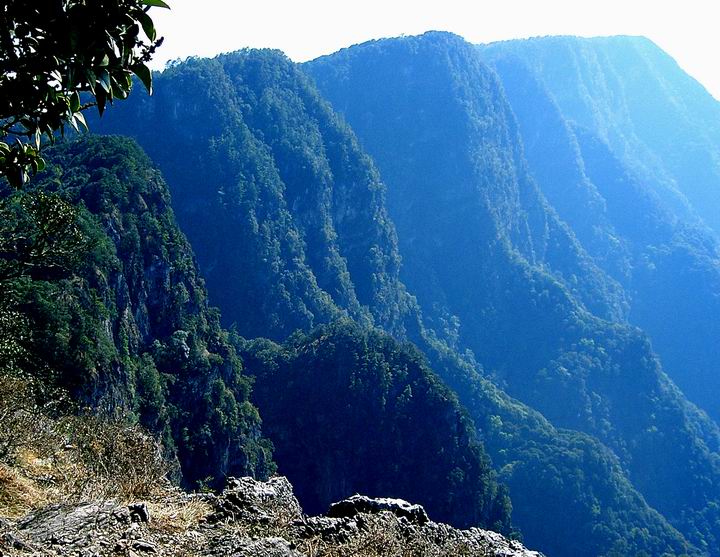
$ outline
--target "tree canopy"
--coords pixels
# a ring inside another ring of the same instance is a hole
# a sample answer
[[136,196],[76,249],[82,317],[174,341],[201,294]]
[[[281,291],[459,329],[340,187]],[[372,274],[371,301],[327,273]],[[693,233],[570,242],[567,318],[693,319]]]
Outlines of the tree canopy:
[[67,124],[76,130],[87,127],[81,111],[95,105],[101,115],[107,103],[116,98],[125,99],[132,88],[132,74],[136,75],[150,92],[151,88],[151,72],[146,65],[161,42],[148,11],[152,7],[169,8],[162,0],[51,0],[40,2],[28,2],[24,0],[6,0],[0,8],[0,177],[4,177],[15,187],[22,186],[31,175],[46,166],[39,153],[44,138],[52,142],[56,132],[63,132]]

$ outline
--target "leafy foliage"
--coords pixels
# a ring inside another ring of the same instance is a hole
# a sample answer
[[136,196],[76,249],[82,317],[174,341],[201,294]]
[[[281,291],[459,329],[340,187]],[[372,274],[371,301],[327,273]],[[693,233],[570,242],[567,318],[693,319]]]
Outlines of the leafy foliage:
[[48,194],[42,191],[34,191],[26,195],[13,196],[5,202],[1,208],[0,221],[0,282],[27,276],[38,278],[49,278],[63,274],[79,265],[81,256],[86,249],[86,241],[77,224],[77,210],[56,194]]
[[76,130],[86,125],[82,111],[90,105],[83,104],[82,93],[90,93],[101,115],[107,104],[116,98],[125,99],[132,88],[132,74],[138,76],[150,92],[151,88],[151,74],[146,64],[160,43],[148,12],[151,6],[169,7],[160,0],[101,0],[90,2],[75,0],[36,2],[9,0],[0,9],[0,96],[3,100],[0,110],[0,175],[17,187],[28,181],[29,175],[43,169],[46,164],[39,154],[43,135],[52,142],[55,132],[69,125]]

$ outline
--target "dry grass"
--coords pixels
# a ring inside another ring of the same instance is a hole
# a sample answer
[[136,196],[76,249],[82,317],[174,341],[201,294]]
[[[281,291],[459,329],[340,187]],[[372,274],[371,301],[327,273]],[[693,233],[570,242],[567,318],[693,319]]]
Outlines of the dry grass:
[[116,498],[122,500],[131,500],[141,497],[148,497],[161,492],[166,484],[165,480],[168,468],[159,445],[139,427],[116,422],[110,422],[91,416],[65,417],[57,423],[57,428],[65,440],[61,462],[58,471],[66,492],[79,500]]
[[[459,540],[450,540],[439,543],[433,541],[426,535],[411,537],[406,535],[395,517],[373,516],[366,524],[359,534],[347,542],[343,543],[325,541],[318,537],[300,541],[298,545],[300,550],[309,557],[468,557],[481,555],[476,548],[471,548],[466,542]],[[482,555],[492,555],[488,548]]]
[[303,541],[300,548],[310,557],[406,557],[412,554],[407,552],[408,544],[402,542],[402,535],[396,520],[387,521],[371,520],[359,534],[346,543],[327,542],[318,537]]
[[30,384],[19,379],[0,376],[0,516],[12,517],[53,502],[74,502],[90,499],[108,499],[131,500],[152,495],[162,491],[166,484],[167,466],[158,443],[138,426],[104,420],[93,416],[67,416],[54,419],[36,406]]
[[153,530],[165,532],[180,533],[185,532],[195,527],[206,517],[213,511],[212,507],[206,502],[195,499],[181,501],[171,498],[165,498],[148,501],[148,506],[152,520],[149,527]]
[[30,510],[44,505],[48,503],[49,499],[45,490],[41,488],[33,481],[19,472],[17,469],[11,468],[0,464],[0,516],[8,518],[16,518],[24,515]]

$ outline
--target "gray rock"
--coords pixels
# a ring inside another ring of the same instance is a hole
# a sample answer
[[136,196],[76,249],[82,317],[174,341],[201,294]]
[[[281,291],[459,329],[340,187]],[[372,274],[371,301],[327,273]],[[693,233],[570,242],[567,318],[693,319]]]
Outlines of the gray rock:
[[507,539],[498,533],[477,528],[472,528],[468,530],[458,531],[454,531],[452,535],[466,542],[468,546],[487,548],[485,555],[492,557],[543,557],[541,553],[529,550],[522,545],[519,541]]
[[260,523],[281,522],[289,523],[303,516],[302,510],[293,493],[291,485],[286,477],[276,476],[266,482],[258,481],[250,477],[236,478],[229,478],[227,489],[218,497],[207,499],[216,510],[208,519],[209,522],[246,520]]
[[177,508],[188,502],[201,500],[215,508],[211,521],[201,517],[186,531],[163,527],[162,519],[154,528],[148,527],[149,513],[146,504],[121,505],[113,501],[92,502],[72,505],[53,505],[17,521],[0,520],[0,555],[17,551],[51,557],[86,557],[120,555],[131,557],[184,554],[211,557],[307,557],[298,547],[325,547],[330,554],[353,555],[366,546],[378,551],[386,547],[401,550],[406,555],[465,555],[469,557],[540,557],[539,553],[528,550],[517,541],[509,540],[499,534],[477,528],[462,530],[429,521],[423,508],[397,499],[377,499],[355,496],[332,506],[329,512],[332,516],[308,517],[303,514],[286,478],[278,477],[263,483],[249,478],[233,479],[221,495],[168,493],[166,502]]
[[406,501],[401,499],[379,498],[372,498],[360,495],[355,495],[349,498],[331,505],[327,513],[328,517],[338,518],[353,517],[361,513],[378,513],[382,511],[387,511],[392,513],[398,517],[404,517],[413,523],[421,525],[430,521],[425,510],[421,505],[411,504]]
[[[3,545],[9,548],[19,550],[30,552],[37,552],[37,549],[33,545],[18,537],[15,533],[11,532],[4,532],[0,538],[0,549],[1,549]],[[0,556],[4,553],[0,551]]]
[[358,516],[354,518],[309,517],[294,524],[296,535],[302,539],[306,539],[314,537],[319,537],[326,541],[338,543],[345,543],[357,535],[364,522],[362,516]]
[[88,503],[76,505],[53,505],[35,513],[28,515],[17,524],[17,528],[24,537],[36,543],[47,543],[65,545],[71,545],[82,541],[104,527],[110,522],[118,522],[116,512],[118,508],[117,502],[112,501]]
[[298,552],[289,542],[282,538],[276,537],[270,537],[257,540],[245,539],[240,541],[239,545],[235,548],[232,554],[233,557],[305,557],[304,554]]
[[156,551],[156,545],[153,543],[145,540],[139,539],[141,540],[136,540],[131,543],[131,548],[141,551],[155,553]]

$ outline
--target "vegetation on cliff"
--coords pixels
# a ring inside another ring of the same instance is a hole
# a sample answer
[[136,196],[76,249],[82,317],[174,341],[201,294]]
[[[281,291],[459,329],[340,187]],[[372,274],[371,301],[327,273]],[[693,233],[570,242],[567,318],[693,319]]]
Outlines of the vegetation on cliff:
[[[204,285],[199,277],[190,246],[176,225],[164,182],[137,145],[128,139],[91,137],[55,147],[49,154],[50,165],[27,192],[5,194],[2,199],[4,269],[2,296],[3,372],[32,381],[41,388],[40,403],[66,392],[73,407],[90,406],[100,415],[136,421],[158,435],[172,459],[177,458],[185,485],[222,482],[225,475],[252,473],[262,477],[274,470],[269,443],[261,436],[259,414],[249,401],[250,381],[219,323],[218,312],[208,307]],[[17,258],[65,244],[66,257],[60,262],[40,257],[40,264],[29,267]],[[58,222],[55,236],[49,236],[47,222]],[[60,201],[42,204],[50,195]],[[45,210],[63,213],[48,217]]]

